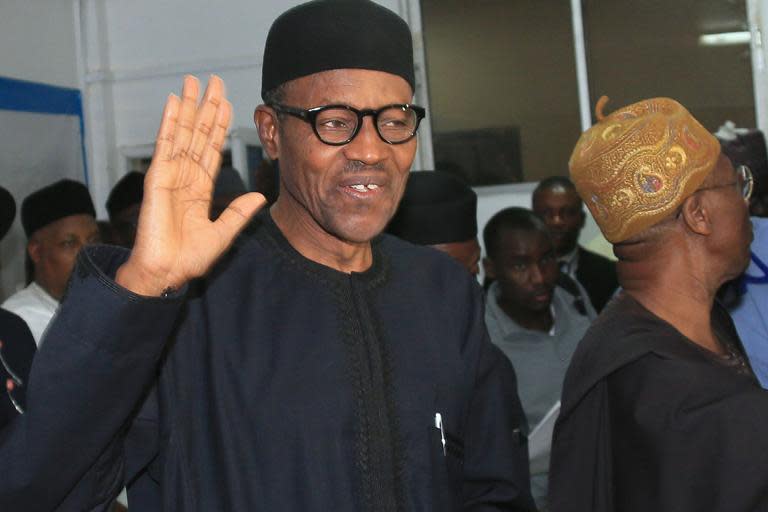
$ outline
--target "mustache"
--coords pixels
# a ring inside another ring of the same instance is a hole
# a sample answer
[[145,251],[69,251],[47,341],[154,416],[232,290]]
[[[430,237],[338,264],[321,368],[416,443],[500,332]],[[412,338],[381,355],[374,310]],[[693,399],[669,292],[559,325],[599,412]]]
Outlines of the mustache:
[[383,162],[379,162],[375,164],[371,165],[365,163],[361,161],[354,160],[350,161],[347,161],[343,168],[343,172],[352,174],[365,172],[368,171],[383,172],[387,170]]

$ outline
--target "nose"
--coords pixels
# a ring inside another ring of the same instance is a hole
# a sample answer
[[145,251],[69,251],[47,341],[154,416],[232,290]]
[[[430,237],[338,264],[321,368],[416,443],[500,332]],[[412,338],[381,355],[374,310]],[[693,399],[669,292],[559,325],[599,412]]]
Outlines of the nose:
[[387,143],[380,138],[375,126],[373,116],[365,116],[358,134],[354,139],[344,146],[344,152],[346,157],[350,160],[355,160],[370,165],[377,163],[384,159],[389,148]]
[[564,221],[562,213],[558,211],[556,211],[547,216],[549,217],[549,221],[551,225],[558,226],[562,225]]
[[542,266],[539,264],[535,264],[530,267],[529,279],[532,284],[542,284],[544,281],[544,274]]

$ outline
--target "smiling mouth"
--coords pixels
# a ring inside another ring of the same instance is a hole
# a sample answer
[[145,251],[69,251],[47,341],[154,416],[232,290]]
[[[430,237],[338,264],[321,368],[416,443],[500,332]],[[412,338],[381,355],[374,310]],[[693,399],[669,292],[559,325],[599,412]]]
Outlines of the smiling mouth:
[[380,182],[376,182],[372,179],[360,178],[360,180],[347,180],[339,184],[339,190],[349,197],[354,200],[373,200],[381,196],[384,189],[384,187]]
[[367,185],[361,184],[348,185],[347,187],[360,192],[365,192],[375,190],[379,188],[379,186],[375,184],[372,183]]

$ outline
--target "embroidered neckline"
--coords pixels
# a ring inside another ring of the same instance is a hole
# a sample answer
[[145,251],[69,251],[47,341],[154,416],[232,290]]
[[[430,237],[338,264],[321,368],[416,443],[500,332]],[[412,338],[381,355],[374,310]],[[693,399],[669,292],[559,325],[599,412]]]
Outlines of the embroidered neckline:
[[371,241],[372,255],[372,264],[365,272],[359,272],[345,273],[313,261],[305,257],[293,247],[276,224],[268,210],[257,215],[256,219],[261,222],[264,229],[258,231],[265,236],[258,237],[268,243],[266,245],[275,252],[283,259],[304,272],[306,274],[319,279],[324,282],[340,285],[345,283],[351,278],[365,282],[374,287],[380,286],[386,281],[389,267],[389,257],[382,248],[382,235],[377,236]]

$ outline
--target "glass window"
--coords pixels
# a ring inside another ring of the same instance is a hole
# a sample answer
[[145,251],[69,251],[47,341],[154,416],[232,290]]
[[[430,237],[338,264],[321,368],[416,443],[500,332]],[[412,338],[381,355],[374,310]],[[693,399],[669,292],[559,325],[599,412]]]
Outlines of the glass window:
[[645,0],[641,1],[611,0],[582,0],[588,72],[592,106],[603,93],[612,99],[605,109],[606,114],[614,109],[649,97],[668,96],[681,102],[712,132],[729,119],[742,127],[755,127],[755,111],[748,26],[745,2],[741,0]]
[[551,175],[567,173],[567,161],[581,130],[579,112],[570,5],[568,1],[514,0],[421,0],[426,62],[430,102],[427,118],[432,126],[435,168],[463,175],[472,185],[486,185],[535,180]]

